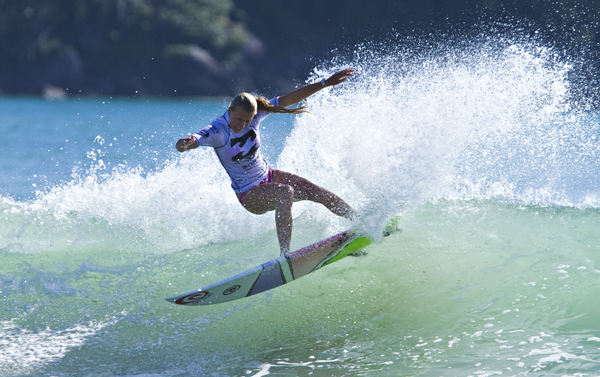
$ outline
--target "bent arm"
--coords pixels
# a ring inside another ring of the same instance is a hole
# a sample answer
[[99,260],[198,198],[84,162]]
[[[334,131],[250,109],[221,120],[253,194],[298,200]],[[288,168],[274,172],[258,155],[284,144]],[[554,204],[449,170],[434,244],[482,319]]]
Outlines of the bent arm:
[[[289,93],[279,97],[278,103],[281,106],[287,107],[300,102],[324,88],[323,84],[320,82],[314,82],[316,83],[309,84],[299,88]],[[354,69],[345,69],[337,72],[327,79],[325,81],[325,86],[335,86],[347,80],[347,78],[353,76]]]

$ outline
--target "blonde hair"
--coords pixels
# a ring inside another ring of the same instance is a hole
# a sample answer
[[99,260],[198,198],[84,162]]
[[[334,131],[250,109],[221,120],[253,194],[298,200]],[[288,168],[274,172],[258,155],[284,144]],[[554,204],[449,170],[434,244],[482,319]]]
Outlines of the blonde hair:
[[228,107],[234,111],[238,109],[248,113],[255,113],[259,110],[271,113],[277,113],[298,114],[308,112],[305,105],[297,108],[286,108],[288,107],[274,105],[262,97],[256,97],[248,93],[244,92],[235,96]]

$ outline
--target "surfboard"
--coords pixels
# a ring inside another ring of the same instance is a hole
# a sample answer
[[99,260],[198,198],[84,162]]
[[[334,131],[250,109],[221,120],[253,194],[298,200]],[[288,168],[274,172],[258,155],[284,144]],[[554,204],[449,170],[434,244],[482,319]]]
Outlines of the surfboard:
[[362,236],[355,231],[350,230],[338,234],[265,263],[234,276],[197,290],[165,299],[168,301],[180,305],[208,305],[222,303],[251,296],[280,286],[307,275],[350,254],[354,253],[374,242],[368,237]]

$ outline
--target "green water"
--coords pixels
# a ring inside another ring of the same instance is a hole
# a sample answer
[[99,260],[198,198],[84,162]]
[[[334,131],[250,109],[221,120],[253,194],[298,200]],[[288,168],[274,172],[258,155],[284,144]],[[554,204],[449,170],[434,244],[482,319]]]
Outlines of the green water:
[[[600,348],[600,306],[595,299],[600,292],[598,256],[600,215],[598,211],[506,204],[489,201],[445,201],[424,204],[402,217],[398,225],[402,230],[367,248],[368,256],[347,258],[275,290],[234,302],[207,307],[181,307],[164,302],[164,298],[239,272],[245,267],[235,256],[261,239],[225,243],[160,255],[149,255],[142,241],[130,249],[119,249],[111,239],[71,250],[45,250],[34,255],[3,256],[3,276],[13,276],[13,290],[3,287],[5,320],[3,338],[50,355],[58,337],[82,342],[71,346],[59,362],[43,365],[42,374],[65,373],[75,375],[89,369],[93,375],[123,375],[150,374],[160,368],[166,375],[192,374],[253,375],[266,371],[271,375],[362,375],[376,370],[378,375],[479,375],[493,372],[558,374],[591,373],[599,368]],[[3,357],[17,374],[35,371],[36,362],[18,367],[7,351]],[[27,344],[26,335],[36,336],[35,345]],[[11,333],[8,323],[22,330]],[[80,323],[82,328],[68,328],[72,323]],[[39,332],[50,331],[44,338]]]

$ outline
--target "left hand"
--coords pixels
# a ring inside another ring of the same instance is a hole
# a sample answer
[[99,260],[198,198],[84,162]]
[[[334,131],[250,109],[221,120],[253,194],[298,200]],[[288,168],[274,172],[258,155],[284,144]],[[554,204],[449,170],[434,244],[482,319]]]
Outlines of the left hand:
[[[302,101],[322,89],[323,89],[322,83],[318,81],[299,88],[285,95],[279,97],[279,105],[285,107],[293,105]],[[353,76],[354,69],[345,69],[337,72],[324,81],[326,86],[335,86],[347,80],[347,78]]]
[[354,73],[354,69],[345,69],[339,71],[335,73],[325,81],[326,86],[334,86],[339,84],[347,80],[348,77],[350,77],[354,76],[353,71]]

